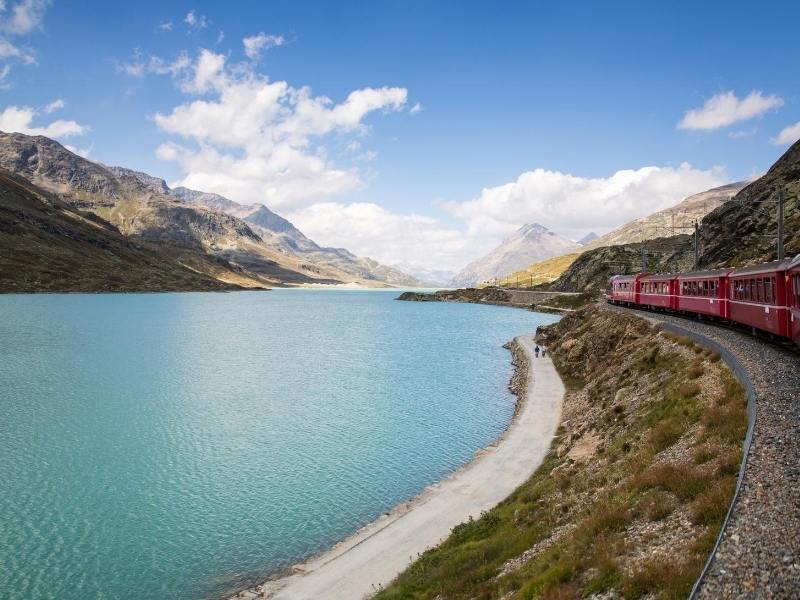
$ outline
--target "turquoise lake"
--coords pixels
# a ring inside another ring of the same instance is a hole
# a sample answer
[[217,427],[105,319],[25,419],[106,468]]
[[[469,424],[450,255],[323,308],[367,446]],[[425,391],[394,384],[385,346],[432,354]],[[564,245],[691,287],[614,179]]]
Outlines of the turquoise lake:
[[557,318],[521,310],[469,304],[396,302],[397,292],[278,290],[269,292],[91,295],[9,295],[0,297],[0,598],[31,599],[193,600],[216,597],[257,582],[325,548],[447,475],[500,435],[512,417],[515,399],[506,389],[513,369],[503,342]]

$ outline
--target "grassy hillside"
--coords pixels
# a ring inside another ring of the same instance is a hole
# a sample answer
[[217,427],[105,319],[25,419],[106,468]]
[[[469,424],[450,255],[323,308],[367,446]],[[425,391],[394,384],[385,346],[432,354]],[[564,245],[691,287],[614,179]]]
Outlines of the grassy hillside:
[[180,255],[170,256],[156,252],[145,244],[134,242],[119,233],[112,225],[90,213],[83,213],[64,204],[52,195],[9,173],[0,171],[0,292],[73,291],[163,291],[239,289],[236,285],[219,281],[181,263]]
[[501,279],[499,283],[502,286],[507,286],[528,288],[553,282],[580,256],[580,252],[558,256],[534,263],[522,270],[513,273]]
[[696,346],[688,339],[654,330],[642,319],[610,313],[593,307],[569,315],[541,333],[567,386],[562,426],[546,460],[533,477],[507,499],[479,519],[457,526],[441,546],[423,554],[387,589],[376,595],[377,600],[439,599],[568,599],[608,592],[607,597],[685,598],[711,551],[734,490],[746,425],[745,398],[742,388],[717,355]]

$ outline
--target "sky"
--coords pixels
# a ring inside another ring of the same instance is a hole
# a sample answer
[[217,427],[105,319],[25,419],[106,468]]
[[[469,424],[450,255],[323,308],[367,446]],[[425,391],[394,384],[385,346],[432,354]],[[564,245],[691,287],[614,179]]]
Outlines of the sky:
[[593,231],[601,234],[629,220],[671,206],[692,193],[761,174],[800,136],[800,46],[797,42],[800,2],[446,2],[144,2],[130,3],[0,0],[0,130],[51,136],[91,160],[141,170],[174,184],[215,192],[242,203],[263,203],[287,218],[318,243],[346,248],[390,264],[455,271],[488,251],[523,224],[537,222],[573,240]]

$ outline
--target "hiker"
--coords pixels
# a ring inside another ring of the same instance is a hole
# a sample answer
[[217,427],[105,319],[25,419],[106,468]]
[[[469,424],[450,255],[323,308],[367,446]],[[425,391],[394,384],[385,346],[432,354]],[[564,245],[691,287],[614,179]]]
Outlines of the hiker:
[[546,348],[542,347],[541,352],[542,358],[545,358],[546,354]]
[[536,345],[534,350],[535,354],[536,359],[537,358],[539,357],[539,353],[540,349],[538,345]]

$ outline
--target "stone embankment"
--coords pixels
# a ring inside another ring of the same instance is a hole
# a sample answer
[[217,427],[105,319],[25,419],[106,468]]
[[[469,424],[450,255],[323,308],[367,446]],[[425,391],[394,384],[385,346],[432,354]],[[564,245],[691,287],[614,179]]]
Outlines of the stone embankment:
[[796,351],[760,340],[742,332],[682,317],[627,309],[616,309],[637,313],[649,319],[672,324],[715,341],[731,352],[743,366],[752,382],[756,399],[756,413],[752,439],[739,494],[715,555],[694,597],[702,599],[735,598],[797,598],[800,593],[800,358]]
[[583,294],[573,293],[527,290],[492,287],[485,288],[467,288],[451,290],[442,290],[431,293],[411,292],[405,292],[396,299],[407,301],[434,302],[460,302],[501,305],[532,309],[539,311],[566,312],[570,311],[571,307],[559,305],[582,298]]

